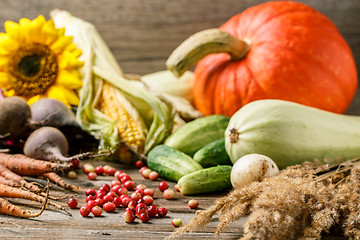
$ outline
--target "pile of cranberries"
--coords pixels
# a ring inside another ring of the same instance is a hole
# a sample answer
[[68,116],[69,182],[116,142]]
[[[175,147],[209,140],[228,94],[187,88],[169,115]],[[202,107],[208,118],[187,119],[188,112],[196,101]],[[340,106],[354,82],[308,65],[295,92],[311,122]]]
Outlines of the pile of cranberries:
[[[144,223],[149,222],[151,218],[157,217],[161,218],[167,216],[167,209],[164,207],[158,207],[152,203],[154,203],[154,190],[145,186],[144,184],[136,184],[128,174],[108,165],[95,167],[87,162],[82,168],[83,172],[87,175],[90,180],[96,180],[98,175],[103,175],[114,176],[114,179],[108,184],[104,184],[97,189],[90,188],[85,191],[86,199],[86,204],[80,207],[80,213],[84,218],[91,214],[96,217],[101,216],[104,211],[110,213],[114,212],[119,208],[124,208],[125,210],[123,216],[125,223],[133,223],[137,218]],[[158,180],[159,174],[145,166],[143,162],[139,161],[134,164],[139,170],[140,174],[145,178],[153,181]],[[168,200],[173,199],[175,194],[174,190],[170,189],[168,183],[165,181],[159,181],[158,188],[162,193],[164,198]],[[79,202],[74,198],[70,198],[68,201],[68,206],[73,209],[77,208]],[[188,206],[193,209],[198,207],[198,201],[193,199],[188,202]],[[181,219],[173,219],[172,223],[176,228],[182,224]],[[175,191],[179,191],[176,185],[175,187]]]
[[[86,204],[80,207],[80,214],[84,217],[89,216],[91,212],[94,217],[101,216],[103,211],[110,213],[114,212],[118,208],[126,208],[123,216],[126,223],[133,223],[138,217],[144,224],[154,217],[165,217],[167,214],[167,209],[164,207],[158,207],[152,203],[154,203],[154,190],[145,186],[144,184],[135,185],[135,183],[130,176],[126,173],[109,166],[100,166],[94,167],[90,164],[85,164],[82,169],[91,181],[97,179],[89,176],[89,174],[93,173],[97,175],[105,175],[103,174],[116,177],[108,184],[106,183],[97,189],[90,188],[85,191],[86,199]],[[78,207],[78,201],[74,198],[68,199],[68,206],[73,209]],[[169,191],[167,182],[163,181],[159,183],[159,189],[163,192],[168,189]],[[172,199],[175,194],[167,194],[170,196],[163,196],[167,199]]]

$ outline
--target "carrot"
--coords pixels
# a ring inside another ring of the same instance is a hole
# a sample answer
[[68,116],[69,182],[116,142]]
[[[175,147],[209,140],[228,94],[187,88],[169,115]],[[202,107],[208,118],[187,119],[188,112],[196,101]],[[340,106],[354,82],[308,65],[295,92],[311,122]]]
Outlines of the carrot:
[[12,154],[0,153],[0,164],[12,171],[22,176],[32,176],[41,175],[45,173],[52,172],[57,172],[67,170],[73,167],[71,163],[62,164],[39,160],[28,157],[22,154]]
[[[42,207],[40,211],[37,213],[33,213],[29,211],[22,210],[19,206],[17,206],[2,198],[0,198],[0,214],[3,214],[17,217],[28,218],[32,218],[40,216],[43,212],[45,210],[48,199],[48,198],[49,197],[46,197]],[[47,186],[47,195],[48,196],[49,192],[49,188]]]
[[12,187],[2,184],[0,184],[0,197],[16,198],[20,198],[35,201],[41,203],[47,202],[48,204],[56,207],[61,210],[65,211],[67,214],[71,215],[70,213],[66,211],[63,207],[53,202],[49,201],[48,200],[49,197],[47,193],[47,197],[43,197],[36,194],[32,192],[24,190],[17,188]]
[[7,179],[2,176],[0,176],[0,183],[8,186],[15,187],[20,187],[22,186],[18,183],[14,181]]
[[[7,168],[2,165],[0,165],[0,176],[8,180],[10,180],[16,183],[18,183],[31,191],[38,192],[42,191],[41,190],[38,186],[32,183],[28,183],[24,178],[15,173],[11,171]],[[11,186],[12,185],[6,184],[7,185]]]
[[65,189],[67,189],[73,191],[77,191],[79,190],[78,187],[67,182],[54,172],[49,172],[51,173],[47,173],[43,174],[44,176],[48,178],[53,182],[57,184]]

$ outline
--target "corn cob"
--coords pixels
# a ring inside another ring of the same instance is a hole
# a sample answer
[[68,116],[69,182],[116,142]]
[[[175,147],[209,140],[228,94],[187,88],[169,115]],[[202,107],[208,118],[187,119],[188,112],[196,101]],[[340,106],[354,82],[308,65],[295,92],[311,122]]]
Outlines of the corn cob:
[[127,162],[124,158],[130,158],[129,154],[124,155],[124,145],[130,147],[132,151],[134,151],[140,154],[144,152],[145,142],[145,138],[146,130],[139,114],[137,111],[131,104],[122,94],[122,93],[113,86],[105,81],[104,80],[98,103],[98,108],[103,114],[116,123],[116,128],[118,132],[119,140],[122,144],[120,144],[117,152],[119,156],[120,160],[124,160]]

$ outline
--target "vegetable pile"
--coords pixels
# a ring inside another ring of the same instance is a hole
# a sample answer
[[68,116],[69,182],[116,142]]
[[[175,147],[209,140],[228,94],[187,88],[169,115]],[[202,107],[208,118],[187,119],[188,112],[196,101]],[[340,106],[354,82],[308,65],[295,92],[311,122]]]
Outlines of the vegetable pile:
[[[186,231],[195,231],[211,221],[216,214],[220,214],[217,234],[221,233],[230,223],[244,216],[248,216],[243,239],[320,239],[323,233],[338,229],[351,239],[360,239],[358,214],[360,210],[356,202],[359,197],[360,122],[358,117],[343,114],[351,102],[357,87],[357,72],[351,50],[332,22],[321,13],[304,4],[290,1],[272,1],[248,9],[232,18],[218,29],[205,30],[189,38],[172,53],[167,62],[168,70],[138,76],[125,74],[93,25],[64,11],[56,10],[50,13],[54,24],[72,38],[82,53],[79,58],[84,64],[75,61],[80,70],[73,75],[81,76],[82,86],[78,92],[71,92],[81,101],[71,107],[58,100],[43,97],[30,105],[20,96],[8,96],[0,101],[0,142],[4,152],[0,154],[0,197],[14,197],[32,200],[43,204],[41,211],[35,214],[24,211],[0,198],[0,213],[23,217],[36,217],[42,213],[46,204],[66,212],[49,193],[49,186],[40,186],[25,180],[25,176],[45,178],[70,191],[78,191],[78,187],[67,182],[58,175],[67,172],[69,177],[76,177],[74,169],[78,168],[81,159],[99,156],[104,160],[135,164],[144,178],[153,181],[160,179],[159,189],[165,199],[173,199],[176,194],[163,179],[174,182],[176,191],[189,196],[211,193],[228,193],[208,209],[198,212],[190,222],[181,227],[182,219],[173,219],[172,225],[179,228],[169,238],[181,237]],[[104,174],[115,177],[110,184],[106,184],[97,189],[86,189],[86,205],[79,208],[81,216],[102,216],[102,211],[114,212],[117,207],[125,207],[124,221],[131,224],[137,218],[146,223],[154,216],[165,217],[167,209],[153,207],[153,190],[136,184],[129,175],[107,165],[100,164],[96,168],[89,162],[81,167],[91,182]],[[93,143],[89,152],[89,146],[72,147],[78,135]],[[67,205],[73,209],[77,207],[78,200],[70,198]],[[199,201],[193,200],[188,203],[189,208],[198,208]],[[194,74],[187,69],[198,62]]]
[[59,108],[54,107],[57,112],[50,112],[45,116],[37,121],[32,120],[32,110],[22,98],[15,96],[6,98],[0,100],[0,104],[3,116],[7,114],[12,117],[11,121],[7,120],[3,126],[1,142],[3,153],[0,153],[0,196],[10,198],[22,198],[38,202],[44,205],[41,211],[36,214],[31,213],[28,211],[23,211],[18,207],[3,199],[2,200],[0,213],[21,217],[37,217],[44,211],[46,204],[56,207],[56,208],[69,214],[64,208],[57,203],[49,200],[47,198],[57,199],[49,196],[49,186],[44,187],[38,184],[28,182],[23,178],[26,176],[47,178],[60,186],[73,191],[77,191],[78,187],[68,183],[57,174],[69,171],[73,168],[71,161],[80,159],[86,156],[90,156],[92,153],[81,154],[73,157],[63,157],[68,154],[68,140],[61,131],[56,128],[51,126],[53,122],[59,128],[66,126],[69,121],[54,121],[54,119],[67,119],[70,113],[74,115],[63,103],[54,99],[46,103],[48,107],[63,105]]

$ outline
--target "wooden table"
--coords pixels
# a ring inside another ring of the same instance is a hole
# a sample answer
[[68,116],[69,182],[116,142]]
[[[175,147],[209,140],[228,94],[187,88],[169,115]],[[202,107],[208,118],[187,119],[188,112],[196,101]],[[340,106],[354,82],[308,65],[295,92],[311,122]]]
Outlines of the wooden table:
[[[87,188],[98,188],[105,183],[109,183],[115,177],[105,176],[101,176],[95,181],[90,181],[82,171],[78,170],[78,177],[73,180],[66,179],[70,182],[80,187],[80,191],[74,197],[79,201],[79,205],[77,209],[71,209],[66,205],[67,200],[57,201],[68,210],[73,215],[70,216],[65,213],[54,210],[50,207],[46,210],[39,217],[31,219],[22,219],[1,215],[0,220],[14,223],[18,225],[6,224],[0,224],[0,239],[112,239],[163,239],[171,234],[175,229],[170,222],[174,218],[181,218],[184,224],[188,222],[192,219],[196,210],[190,209],[187,205],[187,201],[193,198],[197,199],[200,203],[198,209],[205,209],[212,205],[216,199],[226,194],[226,193],[195,196],[184,196],[180,193],[176,191],[174,200],[167,200],[163,198],[161,193],[157,187],[160,180],[156,181],[147,180],[142,177],[136,168],[126,165],[110,163],[113,166],[129,174],[137,185],[141,183],[155,190],[154,203],[158,207],[162,206],[167,208],[169,214],[164,218],[153,218],[147,223],[143,223],[137,218],[134,223],[130,224],[125,223],[123,219],[124,208],[119,208],[113,213],[109,213],[103,212],[102,217],[93,217],[91,213],[88,217],[82,217],[79,212],[79,207],[85,204],[85,195],[84,193]],[[216,216],[212,222],[199,231],[185,235],[180,239],[238,239],[241,237],[246,217],[242,218],[231,224],[229,228],[217,238],[214,233],[218,222]],[[23,200],[13,200],[9,199],[13,202],[21,204],[22,208],[37,212],[41,204]],[[74,195],[69,191],[65,191],[55,186],[51,187],[51,195],[55,196]],[[324,237],[324,239],[346,239],[340,236],[331,236]],[[94,166],[106,164],[102,162],[92,162]],[[168,182],[172,189],[176,183]],[[47,183],[43,180],[40,180],[41,183]]]
[[[156,181],[147,180],[142,177],[136,168],[124,165],[110,163],[116,168],[126,172],[131,176],[136,184],[142,183],[155,190],[154,201],[154,205],[166,207],[169,212],[165,218],[153,218],[147,223],[143,223],[137,218],[133,224],[126,224],[123,219],[124,208],[118,208],[115,213],[109,213],[103,212],[102,217],[93,217],[91,213],[88,217],[82,217],[79,212],[79,208],[85,204],[85,190],[90,187],[96,189],[105,183],[109,183],[115,177],[105,176],[101,176],[95,181],[90,181],[82,171],[78,170],[78,177],[74,180],[66,179],[80,187],[80,191],[74,197],[79,201],[79,205],[77,209],[71,209],[66,205],[67,200],[56,201],[66,208],[72,215],[72,217],[63,212],[55,211],[51,207],[38,217],[33,219],[22,219],[1,215],[0,220],[14,223],[20,226],[8,224],[0,224],[0,239],[110,239],[161,239],[169,235],[175,229],[170,222],[174,218],[181,218],[184,223],[188,222],[193,216],[196,210],[190,209],[187,205],[187,201],[193,197],[184,196],[180,193],[176,192],[175,199],[171,200],[164,199],[157,186],[160,180]],[[186,236],[193,239],[216,239],[214,233],[216,226],[216,222],[213,222],[199,232],[190,234]],[[242,231],[237,231],[243,224],[244,219],[233,224],[237,228],[230,228],[220,236],[229,239],[236,239],[240,237]],[[203,209],[209,207],[217,197],[225,194],[217,194],[206,196],[194,196],[199,202],[199,209]],[[28,201],[18,200],[12,202],[23,204],[22,208],[37,212],[40,204]],[[55,186],[51,189],[51,195],[56,196],[70,195],[75,194],[69,191],[65,191]],[[104,162],[93,162],[94,167]],[[172,189],[176,183],[168,182]]]

